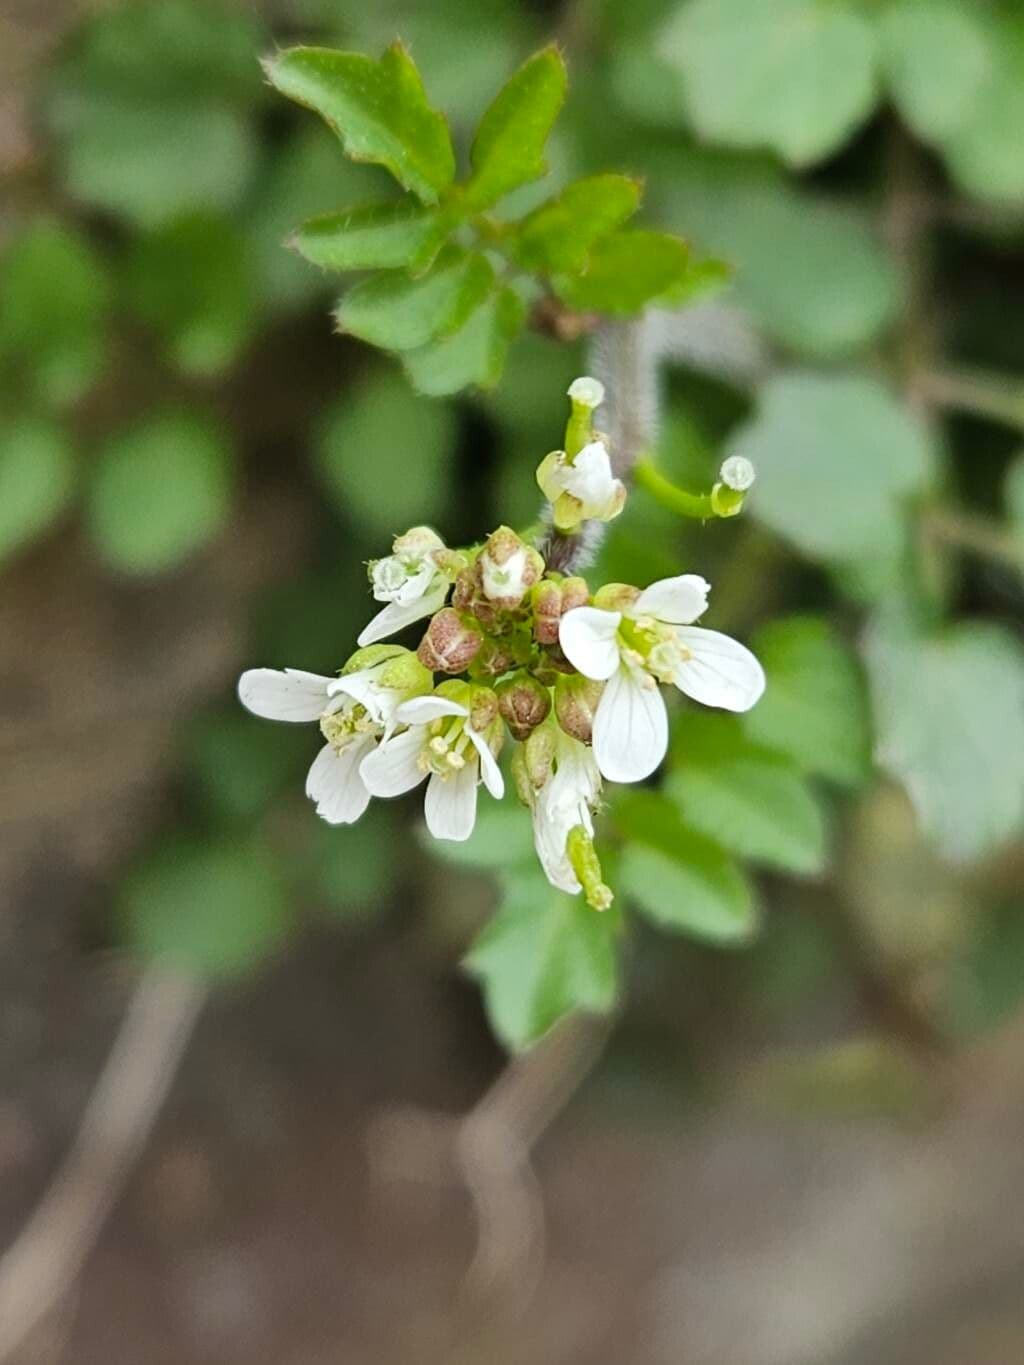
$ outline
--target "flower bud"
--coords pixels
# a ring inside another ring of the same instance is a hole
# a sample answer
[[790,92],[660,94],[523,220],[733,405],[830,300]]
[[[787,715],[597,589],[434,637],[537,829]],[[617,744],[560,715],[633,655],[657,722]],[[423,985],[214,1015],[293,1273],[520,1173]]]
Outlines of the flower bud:
[[528,545],[509,527],[501,526],[489,537],[478,558],[479,582],[485,596],[496,605],[506,609],[512,609],[520,604],[530,587],[537,582],[544,570],[544,563],[539,553]]
[[550,776],[557,748],[557,733],[551,724],[542,724],[529,735],[518,750],[523,754],[522,766],[530,793],[541,789]]
[[623,611],[632,606],[640,595],[640,590],[632,585],[617,583],[604,584],[594,595],[593,605],[601,609],[611,611]]
[[555,713],[560,727],[570,736],[584,743],[591,743],[594,717],[604,684],[586,678],[579,674],[558,676],[555,684],[554,701]]
[[549,690],[524,671],[520,670],[496,688],[500,713],[506,722],[513,737],[518,740],[524,740],[545,720],[551,709],[551,700]]
[[495,678],[506,673],[515,666],[518,660],[516,655],[505,640],[485,638],[473,666],[474,675]]
[[458,612],[452,608],[444,608],[433,616],[417,651],[417,657],[424,666],[433,671],[456,674],[464,671],[477,655],[483,641],[480,631],[474,626],[465,622]]
[[586,605],[590,599],[590,591],[589,586],[585,579],[579,576],[572,576],[564,579],[561,585],[561,610],[563,615],[574,608]]
[[379,683],[382,687],[394,689],[412,696],[424,693],[432,689],[433,683],[432,672],[410,651],[404,649],[400,655],[386,661],[381,669],[378,678]]
[[534,623],[533,628],[534,637],[538,643],[546,645],[556,644],[558,638],[559,624],[562,612],[562,586],[552,579],[544,579],[534,586],[531,596]]
[[513,752],[510,765],[512,778],[515,785],[518,798],[524,806],[530,807],[533,803],[534,791],[528,773],[524,745],[517,745]]
[[375,666],[411,653],[407,650],[394,644],[376,643],[356,650],[349,658],[341,671],[341,676],[346,676],[354,672]]
[[470,723],[473,729],[481,733],[486,732],[498,717],[499,711],[499,705],[496,693],[488,687],[480,686],[473,686],[468,704],[470,712]]
[[393,545],[393,553],[401,558],[410,559],[419,559],[445,548],[443,540],[430,527],[418,526],[395,538]]

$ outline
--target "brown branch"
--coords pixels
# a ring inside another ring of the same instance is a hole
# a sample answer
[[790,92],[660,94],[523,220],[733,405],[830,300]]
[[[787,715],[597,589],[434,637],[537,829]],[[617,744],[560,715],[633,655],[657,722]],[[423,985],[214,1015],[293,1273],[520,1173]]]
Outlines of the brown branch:
[[51,1184],[14,1243],[0,1258],[0,1365],[8,1361],[67,1295],[91,1250],[135,1160],[144,1145],[171,1084],[205,997],[205,989],[195,981],[154,965],[141,976],[106,1063],[85,1110],[75,1142]]

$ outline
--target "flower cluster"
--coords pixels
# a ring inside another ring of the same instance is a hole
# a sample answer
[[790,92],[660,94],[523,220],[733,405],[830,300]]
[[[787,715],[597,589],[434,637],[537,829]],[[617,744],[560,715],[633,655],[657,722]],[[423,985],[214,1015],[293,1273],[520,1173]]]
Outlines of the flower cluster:
[[[640,782],[658,768],[668,746],[668,717],[660,685],[670,685],[702,704],[740,712],[754,705],[764,689],[764,674],[754,655],[732,638],[695,624],[707,610],[709,585],[702,577],[685,573],[641,588],[612,582],[593,591],[582,577],[549,570],[540,550],[505,525],[476,547],[449,549],[433,529],[418,526],[395,539],[390,555],[369,564],[372,593],[383,606],[358,637],[358,648],[335,679],[295,670],[253,669],[241,675],[239,697],[248,710],[268,719],[318,722],[325,742],[310,769],[305,791],[330,823],[352,823],[372,799],[399,796],[426,780],[425,819],[433,836],[465,841],[474,829],[479,784],[498,800],[506,788],[498,760],[508,739],[513,746],[510,768],[518,794],[532,815],[536,853],[551,884],[603,910],[611,901],[594,845],[594,813],[600,805],[602,782]],[[537,472],[557,535],[573,534],[584,521],[609,520],[620,513],[627,493],[614,474],[606,440],[592,428],[592,414],[604,396],[598,381],[575,380],[564,449],[547,456]],[[429,622],[415,652],[380,641],[427,617]]]

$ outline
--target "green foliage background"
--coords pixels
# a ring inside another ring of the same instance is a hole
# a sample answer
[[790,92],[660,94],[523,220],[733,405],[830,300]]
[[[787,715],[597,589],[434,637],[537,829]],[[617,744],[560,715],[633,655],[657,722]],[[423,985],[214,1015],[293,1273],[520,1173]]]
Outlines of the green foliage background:
[[[618,906],[603,919],[549,889],[533,866],[525,814],[487,810],[469,846],[422,850],[414,804],[379,808],[353,830],[319,827],[300,794],[311,737],[240,716],[227,676],[219,699],[184,726],[173,768],[180,790],[172,831],[136,851],[117,888],[110,934],[216,975],[253,967],[321,914],[345,934],[416,915],[481,984],[492,1026],[509,1046],[527,1045],[571,1008],[606,1010],[623,994],[640,1018],[686,1003],[768,1020],[809,1018],[824,995],[856,992],[864,963],[940,1036],[956,1039],[1000,1020],[1022,996],[1020,837],[1024,818],[1024,672],[1020,636],[1024,565],[1024,326],[1024,142],[1024,26],[1014,6],[941,0],[605,0],[533,7],[502,0],[271,4],[262,12],[197,0],[141,0],[97,14],[72,32],[35,91],[46,175],[13,182],[0,256],[0,574],[73,534],[119,590],[171,579],[222,545],[255,486],[289,486],[317,527],[306,570],[285,564],[264,597],[250,602],[251,644],[236,663],[337,669],[369,609],[361,563],[410,523],[432,521],[452,543],[535,515],[534,465],[560,439],[568,380],[585,368],[584,348],[526,331],[511,349],[500,385],[429,398],[386,355],[330,332],[340,281],[281,244],[305,220],[394,192],[385,170],[349,161],[327,127],[269,90],[256,60],[281,45],[308,41],[377,55],[399,34],[408,45],[464,162],[479,115],[520,60],[555,36],[569,61],[571,93],[546,149],[552,180],[516,189],[501,211],[520,217],[574,178],[613,171],[644,179],[643,219],[734,265],[733,283],[674,337],[657,459],[680,484],[706,487],[726,453],[752,457],[760,478],[740,522],[684,525],[638,490],[605,546],[596,576],[638,582],[689,569],[713,581],[711,625],[749,638],[769,671],[765,702],[742,721],[678,710],[670,766],[657,790],[623,793],[606,816]],[[247,416],[269,372],[301,420],[264,441]],[[365,294],[343,304],[350,330],[369,337]],[[405,362],[423,390],[445,390],[435,366]],[[843,1025],[854,1036],[873,1025],[854,1009]],[[426,859],[448,857],[421,890]]]

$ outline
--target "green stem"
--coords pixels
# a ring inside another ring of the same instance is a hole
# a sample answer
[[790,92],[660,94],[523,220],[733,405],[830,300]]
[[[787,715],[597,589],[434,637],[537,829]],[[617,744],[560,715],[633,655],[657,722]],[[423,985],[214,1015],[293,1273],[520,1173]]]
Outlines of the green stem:
[[1020,379],[980,372],[958,371],[932,371],[920,376],[917,382],[925,398],[940,407],[969,413],[997,421],[1019,429],[1024,428],[1024,386]]
[[650,458],[641,458],[636,464],[633,472],[636,484],[650,493],[659,504],[681,516],[704,521],[714,518],[716,514],[710,494],[694,494],[681,489],[664,476]]

